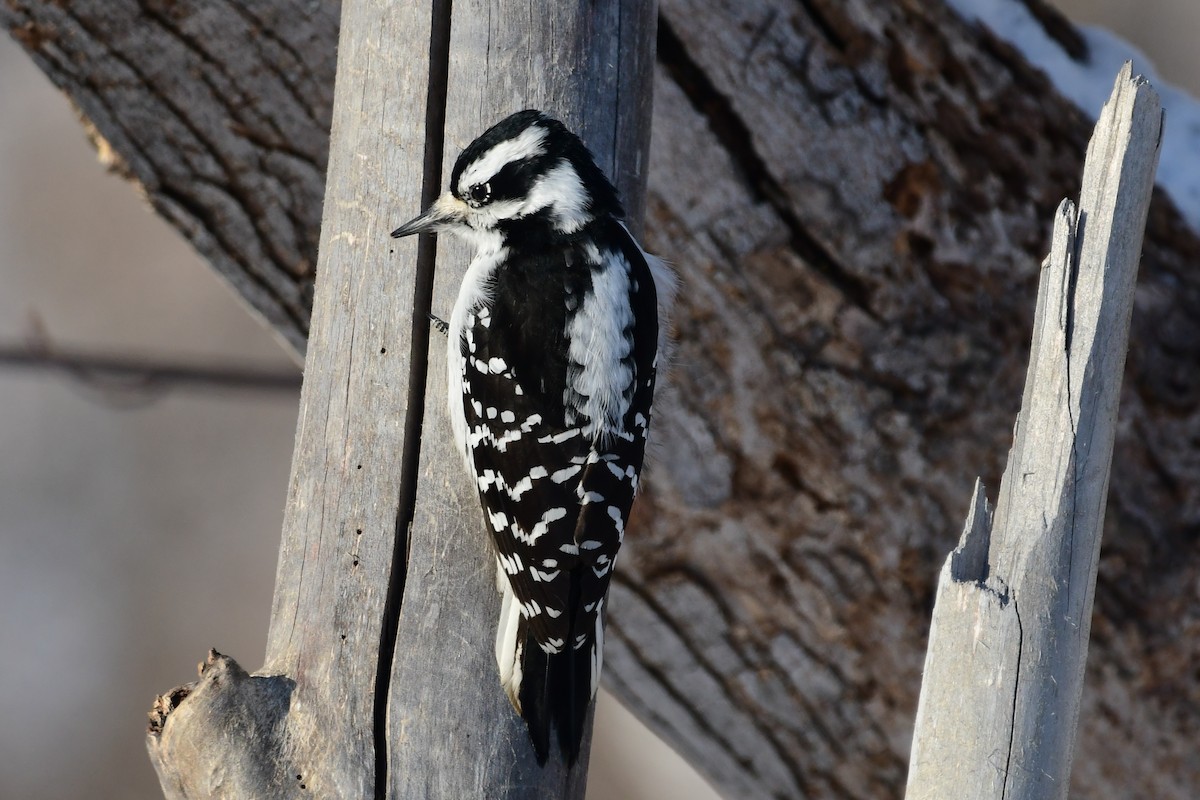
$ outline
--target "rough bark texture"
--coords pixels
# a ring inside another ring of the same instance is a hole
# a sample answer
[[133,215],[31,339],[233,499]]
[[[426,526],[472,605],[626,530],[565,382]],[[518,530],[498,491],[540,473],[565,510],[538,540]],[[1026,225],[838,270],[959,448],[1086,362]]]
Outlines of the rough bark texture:
[[[662,0],[650,177],[647,244],[675,262],[683,278],[673,398],[658,415],[659,459],[622,556],[606,660],[607,684],[732,797],[873,797],[897,795],[903,783],[932,593],[941,556],[952,547],[975,474],[997,486],[1018,406],[1039,265],[1059,199],[1076,194],[1089,123],[1007,44],[930,0]],[[298,349],[305,335],[332,80],[336,10],[301,0],[255,3],[256,26],[233,3],[5,2],[0,19],[83,110],[149,197]],[[1152,206],[1136,303],[1073,783],[1080,796],[1189,798],[1200,792],[1194,744],[1200,734],[1200,554],[1194,544],[1200,525],[1200,243],[1160,193]]]

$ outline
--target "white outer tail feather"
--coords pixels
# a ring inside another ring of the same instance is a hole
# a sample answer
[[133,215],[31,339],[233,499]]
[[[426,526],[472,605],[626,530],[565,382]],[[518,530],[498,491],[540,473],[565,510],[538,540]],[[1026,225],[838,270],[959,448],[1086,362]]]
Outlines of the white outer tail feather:
[[604,629],[603,619],[604,605],[605,601],[601,599],[595,619],[595,635],[592,643],[591,666],[591,694],[594,699],[597,691],[603,663]]
[[521,605],[516,599],[506,579],[499,581],[502,594],[502,603],[497,630],[495,652],[502,685],[513,707],[520,713],[521,709],[519,695],[522,676],[521,660],[523,643],[518,641],[518,633],[521,616]]
[[[498,562],[498,587],[502,595],[502,604],[498,620],[495,652],[502,685],[510,702],[517,712],[521,714],[520,691],[523,674],[521,664],[524,642],[518,641],[519,624],[521,619],[521,605],[516,599]],[[600,602],[596,617],[594,636],[591,646],[590,689],[593,699],[597,692],[603,664],[604,629],[604,601]]]

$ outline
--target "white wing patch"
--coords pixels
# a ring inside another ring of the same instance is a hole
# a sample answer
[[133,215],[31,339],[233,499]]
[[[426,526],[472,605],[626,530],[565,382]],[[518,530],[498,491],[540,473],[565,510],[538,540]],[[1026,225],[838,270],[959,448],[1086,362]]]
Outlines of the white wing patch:
[[605,251],[599,255],[606,267],[594,271],[591,289],[568,324],[569,356],[574,365],[568,376],[569,385],[583,400],[577,408],[569,408],[568,422],[574,422],[569,413],[573,411],[585,419],[584,432],[590,439],[623,430],[622,420],[627,410],[628,400],[625,393],[633,378],[632,367],[626,362],[633,346],[626,333],[634,321],[629,299],[630,288],[629,263],[620,252]]

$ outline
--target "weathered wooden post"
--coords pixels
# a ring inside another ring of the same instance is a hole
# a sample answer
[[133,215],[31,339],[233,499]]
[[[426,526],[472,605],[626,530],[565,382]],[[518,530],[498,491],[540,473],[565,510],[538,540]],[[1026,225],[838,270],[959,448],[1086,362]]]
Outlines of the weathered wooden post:
[[492,651],[498,608],[494,566],[473,489],[452,447],[445,411],[444,345],[429,341],[428,304],[447,314],[471,254],[450,242],[393,243],[387,234],[437,193],[458,150],[493,122],[522,107],[542,107],[580,133],[621,190],[635,226],[641,222],[648,140],[656,4],[630,0],[578,5],[481,0],[435,0],[432,5],[349,0],[343,4],[334,113],[315,302],[266,662],[254,676],[223,655],[211,653],[198,683],[161,697],[149,739],[150,752],[168,798],[583,797],[587,757],[571,771],[557,761],[538,768],[523,725],[503,696]]
[[909,800],[952,798],[1066,798],[1083,680],[1117,413],[1137,269],[1158,156],[1162,119],[1158,96],[1144,80],[1132,78],[1129,63],[1122,69],[1089,144],[1079,208],[1065,200],[1056,214],[1051,252],[1043,266],[1024,398],[994,515],[978,482],[959,547],[948,558],[940,576],[911,755],[907,792]]

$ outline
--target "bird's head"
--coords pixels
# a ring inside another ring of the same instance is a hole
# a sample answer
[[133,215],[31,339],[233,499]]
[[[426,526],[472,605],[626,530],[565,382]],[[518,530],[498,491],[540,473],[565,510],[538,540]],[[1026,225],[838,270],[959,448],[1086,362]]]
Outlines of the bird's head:
[[394,238],[425,232],[453,232],[472,239],[520,226],[536,226],[549,236],[574,234],[595,219],[605,214],[620,218],[624,216],[617,194],[583,143],[560,122],[534,109],[515,113],[490,128],[464,149],[454,164],[449,190],[420,215],[392,232]]

